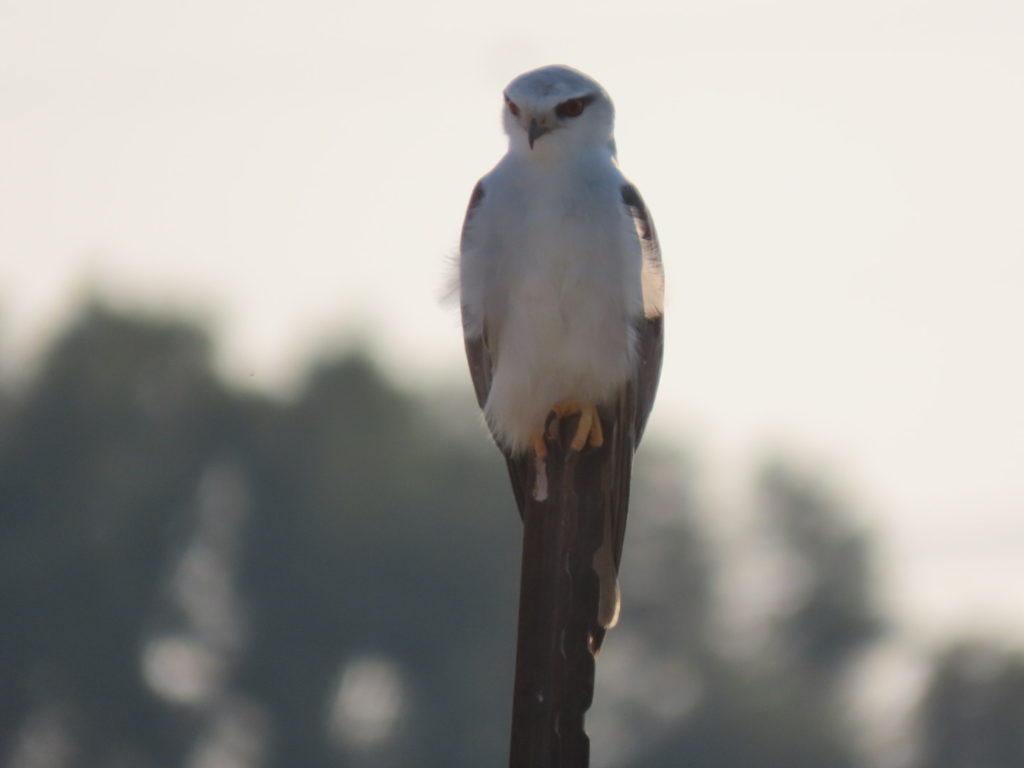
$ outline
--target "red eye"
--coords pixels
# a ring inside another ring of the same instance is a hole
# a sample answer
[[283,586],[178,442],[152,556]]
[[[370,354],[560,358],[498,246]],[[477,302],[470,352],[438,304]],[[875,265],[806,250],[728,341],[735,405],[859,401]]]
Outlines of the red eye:
[[509,110],[513,116],[519,116],[519,107],[515,103],[510,100],[506,99],[508,106]]
[[567,117],[575,117],[580,115],[584,111],[585,103],[583,99],[572,99],[565,102],[560,105],[562,114]]

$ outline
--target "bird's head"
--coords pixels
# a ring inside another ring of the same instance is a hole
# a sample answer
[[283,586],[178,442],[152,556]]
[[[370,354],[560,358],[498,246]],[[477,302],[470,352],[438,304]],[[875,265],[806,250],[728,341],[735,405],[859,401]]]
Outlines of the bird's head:
[[608,95],[597,82],[580,72],[565,66],[552,65],[530,71],[515,78],[506,88],[504,94],[503,123],[510,142],[510,150],[538,157],[557,158],[586,148],[599,147],[608,149],[614,154],[613,126],[614,108]]

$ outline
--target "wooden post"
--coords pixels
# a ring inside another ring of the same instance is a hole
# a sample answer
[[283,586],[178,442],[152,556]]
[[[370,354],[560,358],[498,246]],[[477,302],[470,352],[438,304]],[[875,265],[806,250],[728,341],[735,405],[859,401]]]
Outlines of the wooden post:
[[546,461],[547,499],[527,498],[523,518],[524,526],[520,602],[510,757],[510,768],[586,768],[589,763],[589,740],[584,730],[584,714],[593,702],[595,661],[591,648],[597,626],[598,580],[593,567],[593,556],[601,541],[603,529],[601,495],[601,452],[608,448],[587,448],[581,453],[563,449],[576,426],[575,418],[562,425],[562,444],[549,443],[550,452]]

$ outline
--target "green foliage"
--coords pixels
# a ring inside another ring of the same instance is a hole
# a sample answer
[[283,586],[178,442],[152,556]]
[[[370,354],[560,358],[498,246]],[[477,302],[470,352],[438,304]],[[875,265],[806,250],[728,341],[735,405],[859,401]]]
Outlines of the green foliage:
[[922,717],[924,750],[922,768],[1018,768],[1024,764],[1024,655],[1001,650],[988,643],[976,642],[956,644],[941,655],[923,700]]
[[[22,767],[28,755],[49,754],[49,764],[79,768],[102,766],[456,766],[504,763],[510,714],[520,529],[500,457],[487,442],[468,388],[456,407],[442,394],[412,398],[397,391],[357,353],[320,362],[292,400],[281,401],[240,391],[214,376],[209,339],[186,321],[127,316],[93,305],[59,339],[26,389],[0,397],[0,765]],[[624,614],[602,653],[592,734],[615,733],[623,765],[789,768],[861,765],[835,680],[859,650],[876,640],[881,625],[872,590],[869,540],[851,526],[840,505],[811,479],[776,465],[762,477],[762,513],[777,535],[776,546],[801,575],[787,614],[775,626],[786,664],[723,653],[715,628],[717,559],[700,522],[711,514],[692,493],[693,474],[676,456],[647,444],[639,459],[623,573]],[[1020,664],[1006,662],[997,675],[965,681],[958,655],[945,658],[927,701],[928,768],[958,768],[950,738],[977,745],[983,737],[962,706],[978,700],[986,722],[1001,724],[1021,715]]]
[[869,543],[865,535],[852,526],[839,503],[813,478],[808,478],[781,464],[768,465],[762,474],[760,484],[761,513],[775,531],[790,562],[791,580],[788,599],[790,610],[778,626],[782,646],[788,650],[791,662],[804,674],[828,678],[843,670],[858,650],[877,637],[882,625],[874,600]]
[[[213,442],[226,439],[231,432],[229,404],[209,374],[207,343],[193,328],[175,323],[138,323],[94,307],[57,343],[32,386],[7,420],[0,451],[0,609],[6,628],[0,650],[0,676],[4,681],[5,711],[17,711],[51,699],[73,702],[79,729],[83,764],[112,741],[125,741],[132,749],[149,750],[158,738],[160,704],[142,687],[137,662],[143,627],[160,588],[166,527],[186,506]],[[5,716],[2,727],[9,738],[19,719]]]

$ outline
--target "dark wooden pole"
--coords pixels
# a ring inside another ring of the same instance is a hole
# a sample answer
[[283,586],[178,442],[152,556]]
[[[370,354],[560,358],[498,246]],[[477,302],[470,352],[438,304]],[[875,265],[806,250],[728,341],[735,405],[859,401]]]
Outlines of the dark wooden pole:
[[582,454],[563,449],[577,421],[573,418],[563,425],[561,446],[551,441],[546,466],[548,492],[546,500],[527,499],[523,517],[524,528],[519,619],[510,758],[510,768],[587,768],[589,761],[589,740],[584,730],[584,716],[593,699],[595,662],[591,648],[597,631],[598,580],[593,568],[593,556],[600,542],[603,529],[601,495],[601,449],[585,448]]

